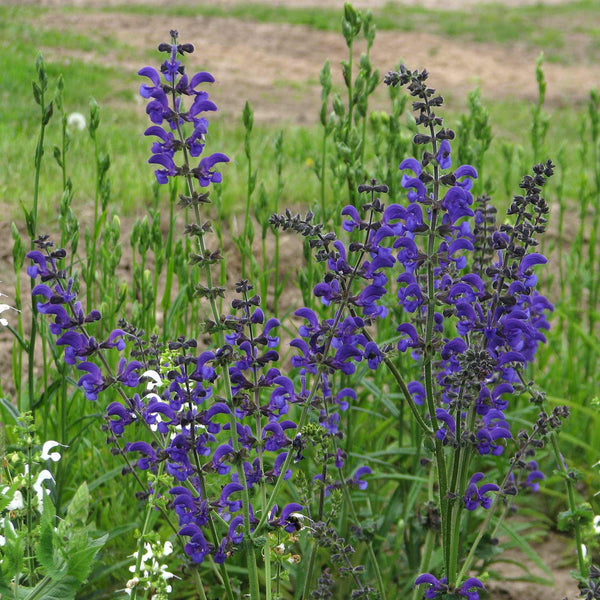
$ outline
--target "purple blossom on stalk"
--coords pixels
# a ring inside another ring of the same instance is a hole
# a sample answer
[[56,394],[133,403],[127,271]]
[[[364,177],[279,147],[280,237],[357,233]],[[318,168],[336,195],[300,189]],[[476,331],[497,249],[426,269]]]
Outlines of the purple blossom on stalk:
[[499,491],[500,487],[495,484],[483,484],[478,489],[477,484],[486,476],[482,473],[475,473],[471,478],[468,484],[463,500],[467,510],[472,511],[480,506],[485,509],[489,509],[491,505],[491,499],[486,494],[492,491]]
[[[154,171],[158,184],[166,184],[172,177],[187,175],[196,178],[201,187],[205,187],[212,183],[219,183],[223,180],[221,174],[213,170],[216,164],[230,161],[224,153],[215,153],[200,160],[195,168],[189,165],[189,159],[201,156],[204,150],[205,137],[208,131],[208,120],[199,114],[217,110],[217,106],[210,100],[207,92],[196,88],[202,84],[215,82],[213,76],[203,71],[195,74],[190,79],[178,57],[194,51],[192,44],[177,44],[177,31],[172,31],[172,44],[161,44],[158,50],[169,53],[169,57],[162,63],[160,74],[154,67],[145,67],[139,70],[138,74],[149,79],[150,83],[141,84],[140,95],[149,101],[145,111],[154,125],[145,130],[145,135],[157,137],[159,141],[152,145],[152,155],[148,162],[163,167]],[[185,110],[183,98],[188,97],[191,101],[189,108]],[[181,150],[184,159],[177,164],[176,156]]]
[[476,578],[469,578],[457,589],[451,590],[446,577],[439,580],[434,576],[428,573],[418,575],[415,581],[415,585],[427,584],[429,586],[425,593],[425,598],[432,600],[438,598],[441,600],[449,594],[455,593],[469,600],[479,600],[479,590],[486,590],[481,581]]

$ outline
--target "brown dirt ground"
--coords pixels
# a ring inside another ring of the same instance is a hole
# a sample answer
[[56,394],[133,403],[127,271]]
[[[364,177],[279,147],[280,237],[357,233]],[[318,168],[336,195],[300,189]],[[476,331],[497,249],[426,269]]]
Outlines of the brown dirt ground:
[[[133,71],[138,69],[145,52],[166,36],[168,29],[179,29],[183,39],[196,45],[195,64],[190,65],[189,70],[200,67],[211,71],[219,78],[212,94],[223,112],[239,115],[246,99],[254,106],[256,120],[300,123],[314,123],[319,99],[318,73],[326,58],[330,60],[336,77],[341,81],[337,64],[347,56],[344,41],[338,33],[318,32],[299,26],[242,22],[234,19],[178,18],[166,24],[164,18],[101,12],[62,14],[51,11],[40,26],[84,33],[91,36],[113,35],[134,49],[134,54],[124,56],[119,51],[103,56],[43,52],[47,61],[79,58],[91,62],[112,62]],[[400,59],[406,59],[412,68],[426,68],[431,72],[431,85],[443,91],[448,99],[461,98],[478,84],[485,96],[533,100],[537,94],[534,72],[536,53],[520,44],[501,48],[494,45],[443,39],[432,34],[379,32],[372,50],[372,64],[383,73],[392,68]],[[560,600],[568,595],[570,600],[576,598],[577,590],[569,575],[573,554],[572,543],[564,537],[552,534],[536,548],[553,572],[555,584],[551,587],[522,582],[498,583],[490,587],[491,598],[499,600]],[[578,40],[573,40],[572,54],[583,58],[571,65],[545,64],[545,71],[548,84],[547,102],[555,105],[585,101],[590,87],[600,81],[600,64],[585,64],[583,47],[578,48]],[[119,0],[21,0],[20,4],[33,4],[52,8],[67,5],[99,8],[117,4]],[[12,259],[8,243],[0,248],[1,279],[0,291],[8,293],[14,283],[9,265]],[[478,0],[405,0],[405,4],[419,5],[434,8],[463,8],[479,4]],[[343,2],[337,0],[262,0],[273,5],[343,7]],[[299,254],[292,244],[284,244],[286,268],[293,269]],[[12,345],[4,333],[0,333],[0,351],[6,358]],[[385,0],[356,0],[355,6],[373,8],[384,4]],[[508,577],[523,576],[522,570],[509,564],[501,570]],[[131,268],[129,250],[124,238],[124,272]],[[10,230],[7,223],[0,223],[0,238],[10,240]],[[539,0],[503,0],[506,5],[536,4]],[[528,563],[521,554],[512,551],[508,556],[522,565]],[[163,4],[166,0],[130,0],[130,3]],[[214,0],[214,4],[229,5],[236,0]],[[546,3],[558,3],[566,0],[546,0]],[[2,371],[10,372],[8,361]]]
[[[212,94],[223,112],[239,115],[247,98],[254,107],[256,120],[270,121],[315,122],[319,102],[318,73],[326,59],[330,59],[335,78],[341,82],[338,64],[348,55],[344,40],[338,33],[315,31],[305,27],[284,24],[252,23],[229,18],[173,18],[166,24],[164,17],[101,12],[65,14],[50,11],[42,26],[94,35],[110,34],[135,49],[135,55],[125,56],[118,52],[99,58],[92,53],[84,54],[43,52],[47,60],[65,60],[65,55],[90,61],[111,61],[125,69],[138,70],[140,63],[139,54],[157,45],[157,36],[166,38],[168,29],[178,29],[183,39],[193,41],[196,47],[189,69],[206,68],[218,77],[218,84],[212,88]],[[534,71],[537,52],[520,44],[500,48],[493,44],[448,40],[429,33],[412,32],[402,33],[383,31],[378,33],[372,51],[372,64],[382,74],[393,68],[401,59],[406,60],[411,68],[428,68],[432,85],[441,90],[450,101],[454,98],[463,99],[466,93],[479,85],[484,96],[519,100],[537,98],[537,87]],[[591,86],[600,80],[600,64],[586,64],[584,42],[573,38],[569,49],[575,64],[546,64],[547,102],[554,105],[586,101]],[[108,0],[72,0],[72,5],[98,7],[110,4]],[[70,4],[62,0],[44,0],[42,4],[51,6]],[[450,0],[451,6],[468,6],[472,0]],[[307,5],[299,0],[287,0],[292,3]],[[324,0],[328,4],[339,5],[332,0]],[[221,5],[233,0],[220,0]]]

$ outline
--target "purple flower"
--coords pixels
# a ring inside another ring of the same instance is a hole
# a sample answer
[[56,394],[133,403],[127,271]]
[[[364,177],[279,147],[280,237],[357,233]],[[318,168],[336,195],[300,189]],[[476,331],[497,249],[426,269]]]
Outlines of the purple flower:
[[450,153],[451,155],[451,147],[449,141],[445,138],[441,143],[436,156],[436,160],[441,169],[449,169],[452,163]]
[[[448,585],[446,576],[439,580],[429,573],[425,573],[418,576],[415,581],[415,585],[427,584],[429,587],[425,593],[425,598],[429,599],[444,598],[453,592]],[[478,590],[485,589],[481,581],[475,578],[468,578],[456,592],[460,596],[467,598],[467,600],[479,600],[479,595]]]
[[362,479],[363,476],[372,474],[372,469],[367,466],[362,466],[357,469],[352,477],[351,482],[352,484],[356,485],[359,489],[363,490],[367,488],[368,483]]
[[211,548],[204,536],[201,529],[196,524],[190,524],[185,526],[179,531],[179,535],[191,537],[190,541],[184,545],[184,550],[194,563],[202,563],[205,557],[211,552]]
[[90,362],[83,362],[78,365],[78,369],[87,373],[78,380],[78,386],[82,388],[88,400],[97,400],[98,394],[102,390],[106,389],[107,385],[98,366]]
[[485,495],[491,491],[499,491],[500,487],[495,484],[484,484],[478,488],[477,484],[486,476],[482,473],[475,473],[470,480],[463,498],[464,503],[467,510],[472,511],[481,506],[485,509],[489,509],[491,505],[491,499]]
[[229,162],[229,158],[223,153],[214,153],[208,157],[202,158],[197,167],[191,171],[198,181],[201,187],[205,187],[212,183],[219,183],[223,180],[221,174],[212,170],[217,163],[225,162]]
[[423,584],[428,584],[429,586],[424,596],[428,599],[434,599],[438,597],[438,595],[444,594],[448,591],[447,578],[445,577],[439,580],[429,573],[425,573],[418,576],[415,581],[415,586]]
[[274,527],[283,527],[287,532],[291,533],[299,530],[300,528],[298,519],[293,513],[299,513],[303,510],[303,506],[297,503],[290,503],[283,507],[280,517],[276,517],[278,510],[277,504],[273,507],[269,521],[269,524]]

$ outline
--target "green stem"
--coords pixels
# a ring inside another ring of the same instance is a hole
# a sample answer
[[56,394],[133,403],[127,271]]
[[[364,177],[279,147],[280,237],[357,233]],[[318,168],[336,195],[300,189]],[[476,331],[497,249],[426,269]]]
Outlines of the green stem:
[[324,224],[326,221],[325,198],[325,181],[326,165],[327,143],[327,128],[325,125],[324,128],[322,142],[322,149],[321,153],[322,157],[320,184],[321,202],[321,218]]
[[[247,563],[251,600],[260,600],[260,590],[256,557],[256,550],[251,529],[250,516],[250,500],[246,475],[242,465],[240,461],[234,461],[240,484],[243,486],[242,495],[242,508],[244,520],[244,532],[245,546],[247,550]],[[240,456],[241,450],[240,441],[236,434],[236,421],[229,371],[226,366],[221,372],[226,401],[231,410],[229,415],[232,443],[236,456]],[[184,160],[185,178],[190,197],[196,196],[193,178],[190,172],[189,156],[185,144],[185,138],[178,120],[176,124],[178,136],[182,146]],[[214,336],[219,348],[223,346],[225,342],[223,331],[220,325],[220,314],[214,294],[209,294],[209,299],[211,314],[214,322],[217,326]],[[213,281],[211,267],[206,260],[202,267],[204,274],[207,288],[213,291]],[[206,248],[203,235],[194,236],[196,240],[200,256],[206,256]],[[200,224],[201,218],[198,203],[194,203],[193,206],[196,222]],[[175,88],[172,92],[173,108],[177,108]],[[248,211],[250,200],[248,196],[247,205]]]
[[573,516],[573,522],[578,562],[579,573],[583,578],[587,577],[588,573],[583,552],[582,538],[579,523],[579,519],[576,514],[577,508],[575,497],[574,484],[564,463],[558,444],[558,437],[556,431],[552,431],[550,436],[558,470],[564,474],[565,483],[567,488],[567,495],[569,510]]
[[[466,487],[467,468],[470,461],[470,446],[463,446],[461,440],[461,417],[458,413],[456,418],[457,426],[457,438],[459,445],[453,457],[453,470],[450,488],[452,495],[449,508],[447,534],[449,542],[449,570],[447,574],[449,585],[454,586],[458,567],[458,555],[461,538],[461,529],[460,525],[463,506],[461,498],[464,494]],[[473,431],[476,414],[475,404],[469,407],[466,431]],[[460,406],[463,393],[462,387],[459,393],[458,405]]]
[[[373,570],[374,569],[381,600],[386,600],[387,598],[385,586],[379,564],[375,555],[371,541],[367,541],[366,544],[367,550]],[[341,469],[340,469],[340,479],[342,483],[343,492],[346,499],[346,504],[349,509],[354,522],[358,525],[360,521],[354,507],[350,493]]]
[[200,596],[200,600],[208,600],[202,584],[201,578],[199,573],[198,568],[192,568],[192,575],[194,579],[195,586]]

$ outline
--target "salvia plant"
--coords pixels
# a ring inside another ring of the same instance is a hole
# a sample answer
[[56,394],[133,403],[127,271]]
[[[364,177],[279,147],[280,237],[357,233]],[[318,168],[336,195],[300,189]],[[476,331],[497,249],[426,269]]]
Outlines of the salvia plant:
[[[47,318],[52,355],[63,352],[62,371],[89,400],[102,406],[107,446],[122,460],[122,474],[137,484],[136,500],[143,508],[137,546],[128,559],[130,578],[120,586],[124,596],[162,599],[191,581],[197,598],[437,598],[485,598],[488,568],[520,494],[536,493],[550,468],[565,480],[569,508],[561,517],[575,537],[582,597],[596,597],[598,573],[585,555],[580,524],[588,518],[575,499],[575,473],[560,452],[557,433],[570,410],[562,405],[551,409],[530,375],[539,345],[545,343],[552,303],[538,291],[536,269],[548,261],[538,246],[550,212],[542,190],[556,168],[549,159],[534,165],[523,177],[505,217],[500,218],[488,194],[473,195],[478,169],[455,158],[473,156],[480,171],[490,138],[487,116],[475,92],[470,107],[481,125],[473,134],[480,147],[475,153],[453,149],[454,132],[442,123],[443,98],[428,84],[428,73],[400,66],[384,76],[394,105],[393,114],[368,117],[368,98],[380,78],[368,59],[374,36],[373,21],[346,5],[343,30],[350,54],[343,67],[349,106],[334,94],[332,115],[327,114],[332,85],[328,62],[321,73],[323,144],[315,169],[322,186],[316,213],[276,212],[261,224],[263,245],[269,224],[276,236],[298,234],[310,253],[311,273],[303,304],[285,321],[279,308],[282,277],[275,275],[274,315],[267,304],[268,276],[252,282],[244,276],[256,272],[258,261],[242,261],[244,273],[233,286],[226,286],[222,229],[211,224],[211,187],[222,182],[220,167],[231,161],[225,152],[207,152],[208,114],[218,110],[205,89],[214,76],[204,71],[189,75],[182,61],[195,50],[174,32],[157,49],[166,56],[159,69],[144,66],[139,72],[150,125],[146,130],[157,185],[170,187],[169,224],[175,202],[185,213],[184,240],[162,239],[158,204],[135,228],[130,240],[139,264],[129,298],[138,308],[114,323],[101,314],[96,264],[100,225],[88,237],[87,290],[81,292],[72,257],[45,235],[38,235],[36,218],[27,220],[34,239],[27,272],[33,283],[34,313]],[[27,519],[20,562],[2,552],[2,591],[21,599],[19,588],[58,573],[63,525],[57,522],[44,492],[39,535]],[[385,464],[385,475],[399,482],[390,496],[372,502],[373,483],[384,482],[382,461],[372,460],[354,430],[354,409],[359,406],[376,420],[378,401],[398,422],[396,458]],[[4,540],[18,542],[12,511],[19,496],[27,499],[30,514],[36,497],[31,471],[25,471],[18,482],[3,486]],[[390,131],[377,148],[395,155],[411,145],[417,155],[402,159],[393,173],[378,156],[371,177],[364,159],[367,125]],[[251,162],[252,110],[247,104],[244,113],[249,184],[243,234],[235,241],[240,249],[253,243],[251,200],[258,179]],[[98,106],[91,107],[98,176],[95,210],[106,221],[109,159],[100,155],[97,143]],[[179,325],[168,317],[174,274],[194,310],[175,335],[168,335]],[[325,204],[328,160],[336,193],[349,202],[333,219]],[[415,116],[412,144],[395,139],[408,96]],[[354,42],[362,29],[368,44],[355,79],[352,73]],[[86,490],[77,492],[67,515],[85,524]],[[162,304],[164,324],[157,318],[157,279],[165,260],[167,282]],[[86,541],[84,581],[103,539]],[[535,416],[529,428],[515,416],[526,400]],[[391,582],[386,567],[394,550],[399,550],[395,579]],[[104,231],[118,248],[118,219]],[[155,280],[145,264],[150,247],[156,258]],[[277,203],[283,187],[281,159],[277,163]],[[66,216],[71,188],[63,169]],[[463,121],[460,139],[469,140],[469,123]],[[261,210],[268,205],[265,188],[260,186]],[[340,222],[343,231],[331,231],[330,222]],[[331,136],[336,157],[327,155]]]

